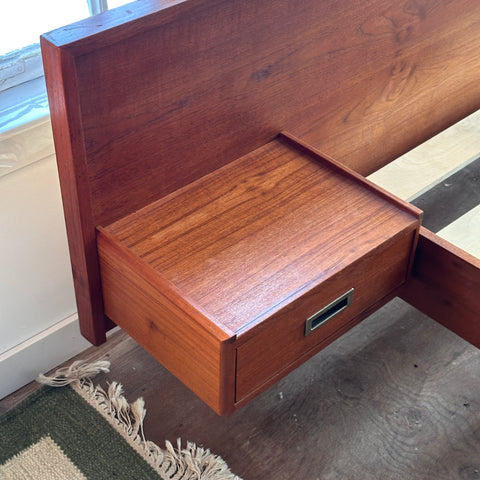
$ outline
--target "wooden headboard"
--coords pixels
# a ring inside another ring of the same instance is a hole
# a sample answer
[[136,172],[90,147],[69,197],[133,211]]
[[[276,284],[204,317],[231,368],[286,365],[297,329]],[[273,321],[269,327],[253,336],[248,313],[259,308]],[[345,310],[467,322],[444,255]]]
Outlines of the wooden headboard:
[[162,1],[142,0],[43,35],[41,41],[82,333],[95,345],[104,341],[107,324],[104,318],[94,228],[111,222],[191,182],[271,140],[284,129],[364,175],[368,174],[480,107],[480,2],[476,0],[405,0],[397,2],[382,0],[207,0]]

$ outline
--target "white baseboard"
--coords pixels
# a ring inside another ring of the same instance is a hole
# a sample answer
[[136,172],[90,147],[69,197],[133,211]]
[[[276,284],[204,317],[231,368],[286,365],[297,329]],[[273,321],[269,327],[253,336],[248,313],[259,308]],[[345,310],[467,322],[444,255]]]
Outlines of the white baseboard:
[[71,358],[91,346],[89,342],[81,336],[78,325],[78,315],[74,314],[22,343],[0,354],[0,398],[5,397],[35,379],[38,375],[51,369]]

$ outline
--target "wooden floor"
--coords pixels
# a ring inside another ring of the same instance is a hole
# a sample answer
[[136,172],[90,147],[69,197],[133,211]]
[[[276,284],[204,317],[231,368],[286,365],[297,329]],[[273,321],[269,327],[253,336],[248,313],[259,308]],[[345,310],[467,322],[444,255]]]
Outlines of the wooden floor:
[[[245,480],[381,480],[461,480],[480,479],[480,351],[399,299],[395,299],[231,417],[221,418],[216,415],[131,339],[121,332],[114,334],[103,347],[89,349],[79,357],[89,360],[107,358],[112,362],[111,373],[96,378],[101,384],[115,380],[122,382],[129,401],[143,395],[147,408],[145,436],[161,446],[167,439],[173,442],[179,437],[207,447],[224,458],[235,473]],[[410,199],[467,165],[477,156],[479,149],[480,116],[480,111],[458,125],[453,135],[447,132],[436,138],[433,149],[424,145],[371,177],[387,189],[407,188],[394,193]],[[0,412],[10,409],[37,387],[33,384],[0,401]],[[402,176],[420,180],[422,184],[409,186]],[[463,216],[464,204],[455,207],[455,217]],[[432,164],[437,165],[436,180],[429,179]],[[455,223],[455,235],[465,231]],[[478,233],[471,235],[478,248]],[[426,165],[426,172],[422,174],[416,169]],[[437,208],[437,216],[446,214]],[[477,173],[468,178],[479,179]]]
[[[92,360],[107,357],[112,363],[111,374],[96,377],[99,383],[116,380],[123,383],[127,398],[131,401],[142,395],[147,405],[146,437],[160,445],[167,439],[173,441],[178,437],[207,447],[224,458],[235,473],[247,480],[384,479],[480,479],[480,350],[476,349],[399,299],[395,299],[231,417],[218,417],[131,339],[121,332],[114,334],[104,346],[87,350],[81,357]],[[28,386],[0,402],[2,411],[11,408],[35,387]]]

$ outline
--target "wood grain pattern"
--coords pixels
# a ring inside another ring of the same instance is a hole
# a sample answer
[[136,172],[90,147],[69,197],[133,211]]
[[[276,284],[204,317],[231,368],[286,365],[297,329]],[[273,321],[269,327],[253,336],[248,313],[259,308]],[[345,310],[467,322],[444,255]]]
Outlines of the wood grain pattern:
[[193,306],[161,277],[154,275],[147,265],[143,265],[133,254],[102,229],[98,237],[98,245],[101,267],[105,309],[105,313],[141,344],[176,376],[204,400],[209,406],[220,414],[231,413],[233,405],[234,357],[234,350],[231,344],[236,336],[226,329],[220,329]]
[[[269,317],[339,271],[391,239],[399,233],[418,227],[418,211],[413,207],[406,213],[395,203],[386,201],[366,188],[324,163],[315,155],[294,145],[289,139],[280,138],[180,190],[105,228],[129,249],[156,270],[221,324],[236,332],[242,332]],[[409,255],[411,244],[406,247],[405,255]]]
[[[421,212],[381,191],[352,172],[283,136],[175,192],[99,230],[99,252],[106,314],[133,336],[190,387],[194,379],[208,380],[205,393],[201,384],[194,384],[193,390],[219,413],[230,412],[266,387],[268,379],[282,376],[300,358],[306,358],[327,343],[323,341],[348,325],[353,326],[362,313],[388,296],[406,280],[418,232]],[[356,290],[354,304],[312,335],[305,337],[305,319],[352,287]],[[236,349],[236,356],[221,356],[219,337]],[[185,348],[194,358],[197,351],[209,358],[198,367],[188,358],[183,358]],[[198,335],[198,329],[212,330],[214,338],[203,347],[203,335]],[[215,396],[225,399],[220,410],[212,397],[212,389]],[[166,339],[157,337],[156,329],[166,333]],[[224,371],[232,376],[218,378]],[[178,332],[172,326],[182,324]]]
[[189,183],[271,140],[280,130],[288,130],[365,175],[480,107],[480,95],[478,46],[480,42],[480,5],[474,0],[416,2],[371,0],[365,2],[308,0],[301,2],[191,0],[187,1],[141,2],[45,35],[42,41],[49,91],[59,162],[69,165],[60,169],[68,216],[74,217],[68,230],[72,251],[82,329],[93,342],[104,339],[97,261],[93,246],[96,225],[105,225]]
[[411,279],[406,286],[405,292],[400,296],[431,317],[474,345],[480,348],[480,297],[478,293],[480,289],[480,260],[465,252],[422,227]]
[[[292,363],[297,365],[299,357],[304,361],[333,341],[338,330],[346,331],[345,326],[354,327],[362,313],[388,296],[404,283],[408,275],[409,259],[415,231],[402,233],[402,238],[393,240],[385,244],[342,269],[338,273],[304,295],[296,302],[289,304],[247,335],[240,336],[237,344],[237,370],[236,401],[238,402],[256,390],[264,390],[266,382],[274,377],[278,379],[284,371],[290,371]],[[351,288],[355,288],[352,304],[310,335],[305,337],[305,320],[323,307],[336,299]]]
[[95,232],[92,228],[91,205],[83,144],[77,140],[83,136],[79,109],[72,107],[77,104],[75,68],[71,57],[60,50],[45,47],[46,42],[42,38],[42,52],[45,69],[45,77],[50,89],[49,100],[59,175],[75,290],[81,332],[91,342],[96,345],[104,342],[107,323],[104,315],[96,248]]
[[[413,276],[404,297],[423,311],[475,345],[479,343],[478,322],[480,311],[477,291],[480,281],[480,272],[478,260],[480,253],[479,230],[475,228],[480,217],[478,204],[480,192],[478,188],[478,153],[480,149],[480,110],[368,177],[404,198],[415,198],[415,204],[425,210],[420,243]],[[423,191],[435,184],[433,190]],[[457,171],[462,164],[462,169]]]

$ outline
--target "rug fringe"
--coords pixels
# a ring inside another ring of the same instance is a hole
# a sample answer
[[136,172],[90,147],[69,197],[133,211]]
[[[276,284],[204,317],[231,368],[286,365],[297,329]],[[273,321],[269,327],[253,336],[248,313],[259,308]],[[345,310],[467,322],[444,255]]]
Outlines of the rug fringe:
[[100,373],[109,373],[110,362],[103,360],[89,363],[82,360],[78,360],[73,362],[69,367],[63,367],[57,370],[53,376],[47,376],[40,374],[37,379],[39,383],[51,386],[59,387],[78,382],[86,378],[92,378]]
[[182,448],[181,439],[177,439],[177,444],[176,448],[166,440],[166,449],[162,449],[154,443],[145,439],[143,431],[143,423],[146,413],[144,401],[141,397],[130,404],[123,395],[123,386],[117,382],[112,382],[106,392],[101,386],[93,384],[91,377],[101,372],[108,372],[110,364],[107,360],[90,363],[76,361],[69,367],[65,367],[58,370],[50,378],[41,374],[37,380],[41,383],[57,387],[64,386],[69,384],[90,404],[104,415],[109,422],[132,446],[164,478],[170,480],[242,480],[237,476],[233,474],[224,460],[205,449],[191,442],[187,442],[186,447]]

